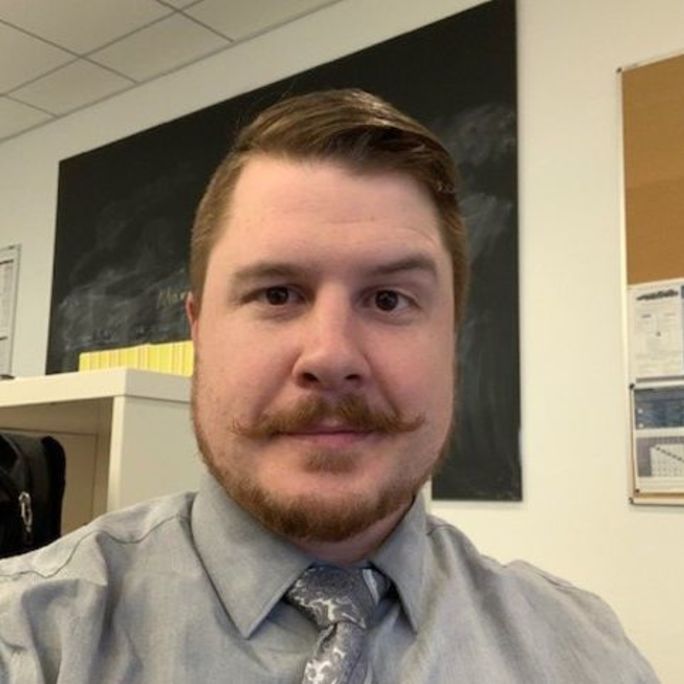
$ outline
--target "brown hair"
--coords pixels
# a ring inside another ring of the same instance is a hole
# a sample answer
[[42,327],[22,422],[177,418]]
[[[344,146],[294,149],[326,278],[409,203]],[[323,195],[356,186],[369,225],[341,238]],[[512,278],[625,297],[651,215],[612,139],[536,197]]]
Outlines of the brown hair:
[[299,160],[328,160],[342,163],[362,172],[389,171],[405,172],[427,189],[434,202],[441,220],[441,235],[453,261],[454,303],[457,320],[463,313],[468,277],[465,229],[460,214],[456,193],[456,170],[448,152],[429,130],[378,97],[357,89],[342,89],[315,92],[282,100],[260,113],[255,120],[240,132],[231,150],[216,170],[198,207],[192,231],[190,259],[190,283],[196,306],[200,307],[209,255],[218,237],[232,191],[245,164],[253,156],[260,154]]

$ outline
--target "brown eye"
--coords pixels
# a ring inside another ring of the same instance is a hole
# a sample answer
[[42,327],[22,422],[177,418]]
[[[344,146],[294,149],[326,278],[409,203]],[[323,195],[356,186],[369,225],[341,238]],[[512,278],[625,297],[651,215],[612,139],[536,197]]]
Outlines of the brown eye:
[[290,294],[288,288],[283,286],[269,287],[264,291],[264,296],[269,305],[280,306],[286,304],[289,300],[289,296]]
[[375,303],[378,309],[385,311],[392,311],[397,308],[399,301],[399,295],[397,292],[390,290],[380,290],[375,295]]

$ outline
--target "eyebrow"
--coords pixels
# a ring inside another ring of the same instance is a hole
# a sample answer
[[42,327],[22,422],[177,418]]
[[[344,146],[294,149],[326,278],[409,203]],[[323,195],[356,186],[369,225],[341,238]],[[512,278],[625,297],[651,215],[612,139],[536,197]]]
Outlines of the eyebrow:
[[[295,279],[307,273],[308,268],[287,262],[269,261],[261,261],[242,268],[236,271],[231,278],[232,284],[238,286],[244,285],[251,282],[273,278]],[[423,254],[415,254],[406,256],[389,262],[378,264],[362,270],[363,274],[371,277],[376,276],[386,276],[409,272],[424,272],[434,280],[438,280],[437,266],[433,258]]]
[[267,262],[263,261],[242,268],[238,270],[232,275],[230,279],[233,285],[240,286],[255,281],[265,280],[271,278],[294,278],[301,275],[304,269],[284,262]]
[[423,254],[417,254],[408,256],[386,263],[377,265],[368,270],[369,275],[392,275],[398,273],[415,271],[420,272],[424,272],[431,276],[434,280],[437,280],[437,267],[433,258]]

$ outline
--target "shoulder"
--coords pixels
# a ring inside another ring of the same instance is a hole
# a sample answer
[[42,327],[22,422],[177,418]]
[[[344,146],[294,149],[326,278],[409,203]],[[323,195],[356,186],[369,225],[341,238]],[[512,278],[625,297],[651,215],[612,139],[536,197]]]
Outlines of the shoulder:
[[460,581],[467,581],[470,587],[482,589],[495,587],[514,598],[521,594],[527,594],[537,599],[546,598],[552,602],[577,601],[591,607],[596,601],[605,605],[598,597],[573,585],[569,582],[544,571],[529,563],[519,560],[508,563],[502,563],[481,553],[467,536],[454,526],[434,516],[427,516],[427,534],[429,541],[429,551],[433,558],[440,559],[440,565],[447,573]]
[[450,524],[433,516],[428,516],[427,530],[430,553],[450,580],[475,591],[498,594],[501,606],[520,614],[531,611],[541,619],[548,610],[549,615],[567,614],[578,619],[585,617],[603,619],[610,609],[599,597],[522,560],[518,560],[508,563],[502,563],[481,553],[466,535]]
[[614,682],[658,682],[653,671],[626,635],[615,613],[600,597],[529,563],[518,560],[504,564],[480,553],[471,541],[457,528],[434,516],[427,516],[428,545],[432,568],[437,568],[434,590],[439,586],[447,587],[455,599],[451,607],[466,610],[476,624],[495,635],[498,643],[516,642],[516,659],[524,659],[527,652],[531,659],[548,658],[549,667],[563,663],[568,671],[584,672],[583,668],[591,668],[593,672],[613,673]]
[[[78,655],[96,653],[112,620],[134,625],[133,613],[140,610],[150,593],[150,587],[159,583],[164,574],[196,563],[189,523],[194,494],[180,494],[158,499],[108,514],[38,550],[0,561],[0,681],[4,675],[11,681],[43,681],[44,672],[57,672],[66,657],[76,681],[94,681],[89,675],[79,678],[76,672],[88,663]],[[75,652],[71,644],[79,644]]]
[[187,529],[191,506],[195,495],[189,492],[159,498],[124,509],[103,515],[86,525],[62,537],[48,546],[32,552],[0,561],[0,599],[6,595],[10,584],[31,584],[37,581],[69,577],[97,578],[98,573],[105,574],[104,567],[118,556],[167,542],[169,538],[183,536],[182,529]]

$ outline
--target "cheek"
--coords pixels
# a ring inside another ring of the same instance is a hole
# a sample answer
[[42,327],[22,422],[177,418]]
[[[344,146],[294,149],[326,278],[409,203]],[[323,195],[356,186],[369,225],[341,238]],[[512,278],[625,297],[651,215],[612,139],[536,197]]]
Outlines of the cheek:
[[425,414],[428,419],[437,423],[450,420],[454,381],[452,347],[445,345],[440,346],[432,340],[429,344],[410,344],[400,345],[393,356],[387,356],[388,344],[383,347],[386,353],[383,357],[381,375],[386,381],[379,384],[386,386],[388,392],[406,411]]
[[253,414],[266,408],[276,389],[287,375],[288,362],[281,345],[274,344],[275,336],[258,337],[251,333],[247,325],[232,325],[221,327],[215,326],[198,340],[198,354],[203,386],[206,390],[208,412],[235,415]]
[[448,387],[453,384],[453,378],[455,351],[455,344],[453,332],[444,324],[427,327],[416,335],[404,337],[396,340],[391,344],[388,340],[379,348],[394,349],[394,365],[400,367],[404,376],[411,378],[412,382],[427,390],[428,394],[441,394]]

